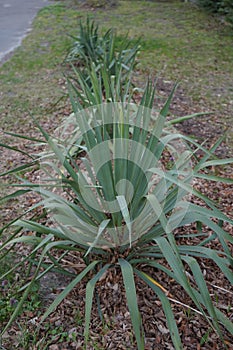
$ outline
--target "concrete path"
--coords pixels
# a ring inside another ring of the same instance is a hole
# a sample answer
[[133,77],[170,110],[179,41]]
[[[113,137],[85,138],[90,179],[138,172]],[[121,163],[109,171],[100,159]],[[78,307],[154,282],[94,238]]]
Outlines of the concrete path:
[[40,8],[49,4],[49,0],[0,0],[0,62],[5,61],[10,55],[10,54],[16,47],[20,45],[22,40],[29,30],[31,25],[32,21]]

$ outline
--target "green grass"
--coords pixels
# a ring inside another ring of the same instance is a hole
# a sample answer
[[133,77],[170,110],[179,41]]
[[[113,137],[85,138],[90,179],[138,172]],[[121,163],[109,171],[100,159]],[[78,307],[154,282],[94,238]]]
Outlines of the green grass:
[[[233,58],[232,35],[215,20],[191,5],[179,1],[162,3],[160,2],[145,2],[137,1],[131,2],[123,1],[120,9],[112,10],[112,15],[109,19],[107,24],[111,24],[121,31],[124,24],[124,30],[128,30],[130,35],[134,37],[137,36],[142,38],[142,52],[140,58],[144,72],[158,73],[163,69],[163,74],[166,78],[174,80],[178,79],[189,80],[186,86],[187,92],[197,94],[197,98],[206,94],[206,86],[217,88],[220,84],[229,83],[228,78],[233,72]],[[227,95],[231,91],[226,91]]]

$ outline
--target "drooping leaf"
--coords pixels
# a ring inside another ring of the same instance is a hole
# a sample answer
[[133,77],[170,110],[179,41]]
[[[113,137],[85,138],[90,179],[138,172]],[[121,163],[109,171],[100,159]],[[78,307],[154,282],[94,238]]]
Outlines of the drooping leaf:
[[137,343],[138,350],[144,350],[144,341],[142,331],[142,324],[137,302],[137,298],[133,273],[133,269],[131,265],[125,260],[121,258],[120,257],[119,262],[121,269],[125,288],[127,301],[130,314],[133,327],[134,330]]

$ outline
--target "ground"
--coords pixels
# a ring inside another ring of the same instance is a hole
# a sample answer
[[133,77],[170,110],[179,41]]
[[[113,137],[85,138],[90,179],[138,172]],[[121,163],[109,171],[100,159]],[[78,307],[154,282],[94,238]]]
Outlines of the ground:
[[[181,82],[172,104],[170,116],[180,116],[198,112],[214,112],[183,123],[178,127],[181,132],[192,136],[199,141],[212,145],[223,132],[228,129],[226,137],[216,152],[219,157],[228,157],[232,155],[232,120],[233,88],[232,83],[233,61],[232,34],[228,28],[222,27],[215,18],[210,18],[190,4],[176,1],[168,2],[121,1],[118,7],[111,9],[98,10],[69,1],[65,4],[61,1],[50,10],[43,9],[34,24],[34,28],[19,50],[15,54],[0,70],[1,85],[0,130],[1,141],[23,149],[31,147],[22,140],[16,144],[12,137],[5,135],[3,131],[18,132],[32,136],[38,136],[30,115],[34,113],[47,130],[52,130],[58,126],[61,119],[70,113],[71,109],[66,94],[66,83],[61,73],[64,68],[62,61],[70,42],[68,36],[63,35],[64,29],[73,31],[78,20],[88,14],[95,17],[105,28],[116,27],[121,35],[128,30],[130,36],[142,36],[142,47],[140,57],[140,63],[135,80],[140,85],[144,84],[148,74],[159,75],[158,84],[158,93],[160,97],[166,96],[177,79]],[[83,328],[85,293],[85,284],[78,285],[39,330],[37,327],[42,311],[66,285],[67,280],[59,275],[53,273],[44,278],[36,290],[40,298],[36,299],[31,295],[24,312],[4,336],[3,347],[8,350],[19,349],[63,350],[68,349],[83,349]],[[122,279],[117,268],[113,268],[110,273],[98,285],[99,302],[103,317],[103,323],[99,318],[97,303],[93,306],[90,349],[136,349],[130,318],[122,286]],[[146,349],[173,349],[161,305],[150,289],[138,281],[137,286],[139,307],[142,315],[146,338]],[[173,307],[185,349],[223,349],[222,342],[209,327],[207,322],[193,311],[173,302]],[[201,266],[208,282],[209,289],[221,309],[231,320],[233,316],[232,287],[220,274],[217,267],[209,261],[202,261]],[[195,186],[218,202],[221,209],[233,218],[232,186],[213,182],[210,187],[203,181],[198,181]],[[179,301],[185,303],[189,302],[185,293],[160,272],[145,269],[158,281]],[[29,197],[27,203],[15,202],[1,208],[1,225],[20,213],[23,206],[32,205],[36,199]],[[8,149],[0,148],[0,154],[2,159],[1,172],[15,164],[22,164],[26,158]],[[84,266],[79,256],[70,254],[62,263],[77,273]],[[222,176],[227,175],[232,177],[232,168],[228,166],[219,170]],[[228,349],[233,349],[232,342],[228,333],[223,333]],[[195,227],[186,227],[183,232],[194,232]],[[233,228],[227,225],[226,230],[233,235]],[[24,247],[20,247],[18,253],[25,253]]]

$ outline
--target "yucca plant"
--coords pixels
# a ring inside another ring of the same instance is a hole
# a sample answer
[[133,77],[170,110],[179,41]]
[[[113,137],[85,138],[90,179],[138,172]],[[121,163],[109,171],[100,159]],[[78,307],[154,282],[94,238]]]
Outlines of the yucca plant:
[[92,61],[92,62],[96,63],[103,54],[103,44],[104,40],[108,40],[109,36],[110,30],[105,33],[103,37],[100,36],[98,27],[93,20],[91,22],[88,16],[86,20],[86,25],[83,24],[81,20],[79,23],[79,36],[70,36],[74,41],[73,45],[67,55],[66,60],[68,62],[75,62],[80,65],[84,65],[88,62]]
[[[232,220],[222,213],[213,202],[192,187],[192,178],[205,178],[206,180],[232,182],[232,180],[202,173],[202,169],[232,162],[232,159],[218,160],[213,154],[221,141],[220,139],[209,151],[191,139],[178,133],[171,126],[192,116],[188,116],[170,121],[166,119],[174,90],[160,111],[154,109],[155,86],[149,81],[139,104],[131,103],[130,96],[122,100],[117,87],[108,80],[107,90],[112,93],[112,103],[106,102],[103,96],[101,103],[85,108],[79,103],[80,93],[76,97],[73,89],[71,97],[74,112],[54,135],[50,135],[36,122],[45,140],[33,140],[37,143],[48,147],[29,163],[6,173],[15,174],[40,163],[40,183],[34,184],[24,178],[15,186],[22,187],[1,201],[11,199],[32,191],[41,195],[43,199],[29,211],[42,205],[47,211],[51,226],[33,220],[18,218],[10,225],[18,227],[15,233],[4,242],[0,249],[3,257],[16,243],[33,244],[33,250],[18,263],[23,264],[28,261],[36,267],[30,282],[21,288],[23,297],[2,332],[3,334],[17,316],[34,283],[52,269],[68,275],[69,273],[62,265],[62,258],[71,251],[77,252],[77,259],[83,259],[86,265],[57,297],[44,314],[41,322],[55,310],[72,289],[86,277],[90,276],[86,286],[85,341],[88,345],[92,306],[96,284],[113,266],[121,272],[138,349],[144,349],[144,334],[137,299],[135,276],[145,282],[155,293],[162,305],[175,349],[182,349],[182,343],[171,304],[176,302],[176,296],[172,296],[163,286],[145,271],[145,264],[164,273],[186,292],[193,304],[192,309],[201,314],[222,339],[224,348],[223,327],[233,336],[233,324],[214,304],[209,293],[199,262],[201,258],[214,261],[229,281],[233,282],[233,261],[228,244],[233,244],[233,237],[222,228],[223,221],[233,224]],[[199,237],[199,242],[187,245],[181,243],[174,235],[174,230],[195,222],[200,230],[193,237]],[[101,96],[102,85],[94,79],[93,94]],[[217,239],[222,248],[218,250],[209,248],[210,241]],[[206,203],[206,207],[195,204],[190,200],[193,195]],[[208,226],[213,233],[207,237],[202,225]],[[201,159],[195,157],[196,150],[201,150],[203,154]],[[38,234],[28,236],[27,229]],[[9,224],[0,231],[2,235]],[[18,268],[18,264],[8,272]],[[6,278],[7,272],[0,279]]]
[[69,74],[70,77],[75,78],[77,71],[84,77],[88,84],[90,80],[90,70],[94,69],[96,74],[102,77],[101,71],[104,68],[108,77],[117,76],[120,69],[122,72],[121,76],[122,82],[127,83],[130,74],[137,64],[136,59],[139,52],[140,46],[139,44],[140,40],[137,40],[132,46],[132,40],[129,39],[127,35],[120,39],[117,36],[114,30],[110,29],[102,35],[99,32],[99,28],[88,16],[85,26],[80,20],[79,29],[79,35],[76,37],[72,36],[74,43],[67,56],[65,61],[71,65],[72,70]]

